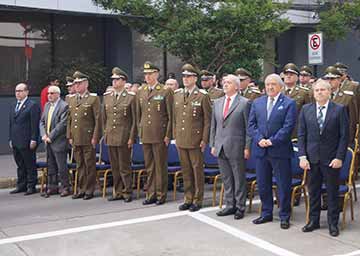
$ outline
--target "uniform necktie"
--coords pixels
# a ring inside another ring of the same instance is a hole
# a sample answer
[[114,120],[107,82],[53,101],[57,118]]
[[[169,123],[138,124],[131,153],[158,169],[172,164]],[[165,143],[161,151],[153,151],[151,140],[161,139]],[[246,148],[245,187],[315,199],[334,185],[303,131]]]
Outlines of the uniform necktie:
[[274,98],[270,97],[269,96],[269,101],[267,111],[267,118],[268,120],[270,116],[274,105]]
[[333,91],[331,94],[331,99],[333,100],[335,97],[335,93]]
[[325,106],[319,106],[319,112],[317,117],[317,121],[320,129],[320,135],[322,132],[324,121],[324,115],[322,111],[324,108],[325,110]]
[[117,93],[115,93],[115,97],[117,101],[119,98],[119,94]]
[[228,97],[227,96],[224,110],[223,116],[224,114],[224,118],[227,116],[229,109],[231,99],[232,98]]
[[190,94],[190,92],[188,90],[185,95],[186,98],[188,98]]
[[291,91],[291,89],[286,89],[285,94],[285,95],[289,95]]
[[47,123],[47,134],[49,134],[50,133],[51,123],[53,113],[54,109],[54,104],[51,104],[48,112]]
[[15,109],[15,112],[18,112],[20,107],[21,101],[18,101]]

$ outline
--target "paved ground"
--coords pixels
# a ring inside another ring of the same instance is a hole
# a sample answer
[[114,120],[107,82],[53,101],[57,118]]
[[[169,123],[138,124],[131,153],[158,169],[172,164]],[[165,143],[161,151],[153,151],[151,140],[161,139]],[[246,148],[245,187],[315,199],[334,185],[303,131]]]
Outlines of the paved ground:
[[[322,229],[306,234],[301,232],[305,217],[303,204],[295,208],[295,216],[290,229],[286,231],[279,229],[279,222],[276,217],[272,223],[257,226],[252,224],[251,220],[257,217],[257,205],[252,213],[246,215],[243,220],[235,221],[232,216],[219,218],[215,215],[218,208],[208,207],[197,213],[181,212],[177,211],[177,207],[181,201],[182,194],[178,193],[177,201],[171,201],[161,206],[142,206],[140,199],[127,204],[122,201],[109,202],[99,197],[89,201],[75,200],[54,196],[48,199],[42,198],[37,194],[26,197],[22,195],[9,195],[7,189],[2,189],[0,193],[0,256],[41,256],[49,255],[60,256],[75,255],[79,256],[100,255],[152,255],[156,256],[185,255],[207,256],[212,255],[289,255],[348,255],[360,255],[360,208],[359,203],[355,203],[355,222],[348,221],[346,229],[342,231],[338,238],[333,238],[329,236],[325,220],[325,213],[322,217]],[[207,198],[206,203],[210,205],[210,187],[207,187]]]

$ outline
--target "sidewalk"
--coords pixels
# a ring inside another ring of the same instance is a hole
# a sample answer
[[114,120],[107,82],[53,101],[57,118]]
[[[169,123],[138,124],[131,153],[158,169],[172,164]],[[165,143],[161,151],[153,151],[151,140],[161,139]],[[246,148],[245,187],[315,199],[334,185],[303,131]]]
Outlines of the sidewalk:
[[[15,187],[16,183],[17,172],[16,170],[17,168],[15,162],[13,158],[13,155],[0,155],[0,189],[7,188]],[[42,161],[45,160],[45,154],[44,152],[40,152],[38,153],[37,154],[37,159]]]

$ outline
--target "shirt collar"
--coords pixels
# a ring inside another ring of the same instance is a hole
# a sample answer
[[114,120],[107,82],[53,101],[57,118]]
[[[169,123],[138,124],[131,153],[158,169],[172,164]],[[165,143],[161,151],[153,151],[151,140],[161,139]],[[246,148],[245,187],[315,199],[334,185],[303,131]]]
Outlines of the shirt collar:
[[225,96],[227,100],[227,98],[228,98],[232,99],[230,100],[233,101],[237,95],[239,93],[235,93],[235,94],[229,97],[230,96]]
[[[327,109],[329,104],[329,100],[322,106],[326,107],[323,109]],[[318,111],[320,106],[318,103],[318,102],[316,102],[316,107]]]
[[23,100],[17,101],[21,103],[20,104],[24,103],[28,98],[28,96],[26,96]]

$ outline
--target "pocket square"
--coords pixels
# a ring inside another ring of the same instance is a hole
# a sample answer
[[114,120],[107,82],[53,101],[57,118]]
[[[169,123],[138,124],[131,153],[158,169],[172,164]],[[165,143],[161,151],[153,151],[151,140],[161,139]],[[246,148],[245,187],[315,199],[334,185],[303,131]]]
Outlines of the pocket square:
[[284,108],[281,104],[278,108],[278,110],[280,110]]

